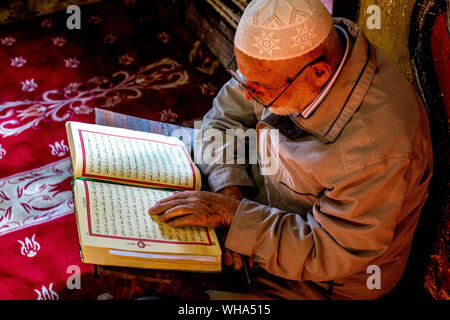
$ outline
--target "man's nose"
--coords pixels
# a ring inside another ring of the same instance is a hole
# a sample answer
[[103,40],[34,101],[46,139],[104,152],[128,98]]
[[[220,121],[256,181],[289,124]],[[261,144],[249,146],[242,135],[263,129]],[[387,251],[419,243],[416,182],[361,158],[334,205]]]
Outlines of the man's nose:
[[252,98],[246,89],[245,91],[244,89],[244,95],[245,99],[250,100],[252,100]]
[[[244,91],[244,97],[248,100],[253,100],[252,95],[256,97],[264,99],[263,98],[268,94],[267,90],[260,86],[255,86],[253,85],[245,90]],[[248,92],[251,91],[251,93]]]

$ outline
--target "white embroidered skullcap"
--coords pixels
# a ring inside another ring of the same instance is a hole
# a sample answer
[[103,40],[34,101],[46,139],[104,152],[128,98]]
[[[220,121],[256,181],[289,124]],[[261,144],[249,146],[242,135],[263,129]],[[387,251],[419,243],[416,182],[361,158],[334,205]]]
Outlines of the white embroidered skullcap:
[[332,18],[328,11],[320,0],[252,0],[245,10],[238,25],[235,36],[234,43],[236,47],[247,55],[256,58],[266,60],[282,60],[301,56],[314,49],[322,43],[330,33],[332,26]]

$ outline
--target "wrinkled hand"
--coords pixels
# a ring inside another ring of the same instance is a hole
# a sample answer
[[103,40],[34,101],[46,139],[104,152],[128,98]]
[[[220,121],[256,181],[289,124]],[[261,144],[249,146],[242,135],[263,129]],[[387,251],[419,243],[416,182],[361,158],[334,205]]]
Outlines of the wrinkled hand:
[[[223,261],[226,266],[232,266],[236,270],[240,270],[242,267],[244,262],[242,256],[238,253],[230,250],[226,248],[223,248]],[[226,233],[221,236],[221,243],[225,243],[227,235],[227,233]]]
[[217,192],[224,195],[232,196],[238,200],[242,200],[244,197],[241,188],[238,186],[229,186]]
[[153,214],[160,215],[160,221],[167,224],[171,227],[176,227],[192,225],[211,227],[229,227],[233,218],[240,201],[234,197],[205,191],[188,191],[184,192],[177,192],[169,197],[157,202],[154,206],[149,209],[149,214]]
[[[240,270],[243,265],[243,259],[241,255],[226,248],[224,248],[223,253],[223,261],[226,266],[230,266],[233,265],[234,270]],[[240,200],[243,198],[243,194],[241,188],[237,186],[230,186],[219,191],[220,194],[228,195]],[[224,234],[222,238],[222,243],[225,243],[226,238],[227,234]]]

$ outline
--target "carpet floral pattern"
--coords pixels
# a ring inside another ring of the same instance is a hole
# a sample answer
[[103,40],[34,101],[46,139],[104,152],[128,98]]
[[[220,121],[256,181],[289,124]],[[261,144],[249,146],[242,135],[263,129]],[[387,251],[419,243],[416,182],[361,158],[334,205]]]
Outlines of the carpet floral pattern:
[[162,7],[150,1],[108,1],[82,7],[82,26],[80,30],[67,30],[66,25],[67,14],[63,12],[0,26],[0,135],[0,272],[0,299],[95,299],[115,296],[93,276],[93,266],[81,263],[73,205],[71,183],[72,174],[65,128],[66,120],[94,123],[94,108],[102,108],[149,119],[179,124],[201,118],[210,108],[217,91],[227,80],[227,75],[200,41]]

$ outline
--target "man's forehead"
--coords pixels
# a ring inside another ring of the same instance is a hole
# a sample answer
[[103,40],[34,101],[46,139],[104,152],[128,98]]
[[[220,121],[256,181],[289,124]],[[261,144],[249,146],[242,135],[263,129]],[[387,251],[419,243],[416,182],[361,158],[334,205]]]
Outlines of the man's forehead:
[[273,64],[267,64],[262,62],[252,61],[246,61],[239,64],[240,70],[241,72],[248,81],[256,83],[262,85],[266,87],[270,84],[279,79],[283,78],[283,74],[278,70],[271,65]]
[[280,81],[285,81],[289,77],[290,77],[297,72],[297,68],[301,67],[301,59],[296,59],[296,61],[282,60],[269,60],[255,59],[244,54],[238,50],[236,50],[236,59],[241,72],[250,81],[262,84],[269,84],[276,80]]

